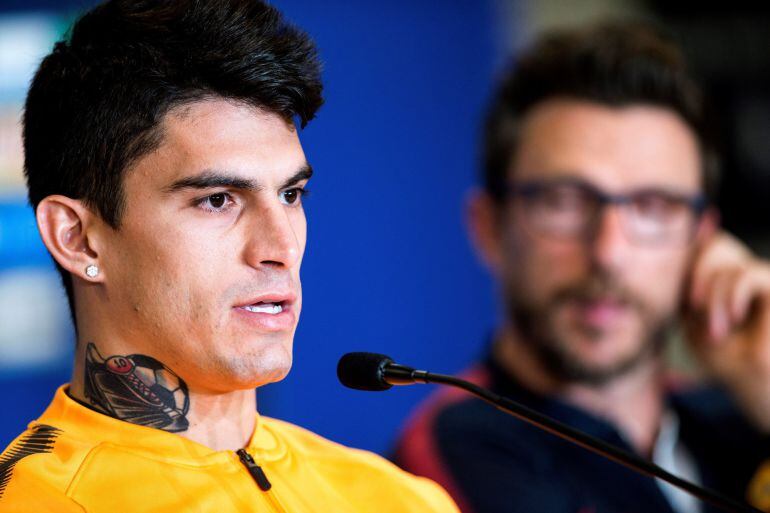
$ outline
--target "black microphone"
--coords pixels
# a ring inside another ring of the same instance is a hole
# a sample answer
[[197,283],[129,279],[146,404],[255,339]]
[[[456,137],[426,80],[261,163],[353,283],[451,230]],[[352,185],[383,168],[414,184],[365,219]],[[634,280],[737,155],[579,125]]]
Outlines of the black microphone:
[[452,376],[427,372],[395,363],[390,357],[376,353],[355,352],[346,354],[338,361],[337,372],[338,378],[343,385],[350,388],[367,391],[382,391],[390,389],[394,385],[402,385],[435,383],[458,387],[480,398],[501,410],[550,433],[627,467],[646,476],[659,478],[724,511],[735,513],[763,513],[759,510],[725,496],[713,490],[699,486],[670,473],[653,463],[540,413],[512,400],[469,382]]
[[405,385],[417,383],[428,383],[422,376],[428,373],[397,364],[389,357],[381,354],[361,352],[354,352],[343,355],[338,362],[337,371],[338,378],[343,385],[349,388],[367,391],[382,391],[390,389],[394,385]]

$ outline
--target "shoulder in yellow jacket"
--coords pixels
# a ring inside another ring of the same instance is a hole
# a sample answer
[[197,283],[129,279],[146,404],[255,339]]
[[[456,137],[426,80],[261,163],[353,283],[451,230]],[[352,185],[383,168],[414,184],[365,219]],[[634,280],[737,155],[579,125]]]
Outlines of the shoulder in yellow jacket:
[[375,454],[344,447],[291,424],[262,416],[257,417],[257,427],[244,451],[215,451],[176,434],[120,421],[92,410],[69,398],[62,386],[44,414],[10,445],[0,457],[0,512],[82,512],[95,513],[185,512],[388,513],[458,512],[457,508],[443,489],[431,481],[408,474]]

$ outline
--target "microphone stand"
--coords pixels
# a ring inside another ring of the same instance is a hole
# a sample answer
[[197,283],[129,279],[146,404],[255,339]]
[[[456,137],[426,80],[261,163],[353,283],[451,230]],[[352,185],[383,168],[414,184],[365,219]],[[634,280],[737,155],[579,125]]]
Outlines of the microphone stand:
[[432,373],[393,363],[386,363],[381,369],[381,376],[384,381],[392,385],[405,385],[417,383],[432,383],[448,385],[463,389],[501,410],[550,433],[645,475],[661,479],[722,510],[733,513],[762,513],[760,510],[736,501],[717,492],[685,480],[663,469],[655,464],[551,418],[512,400],[469,382],[452,376]]

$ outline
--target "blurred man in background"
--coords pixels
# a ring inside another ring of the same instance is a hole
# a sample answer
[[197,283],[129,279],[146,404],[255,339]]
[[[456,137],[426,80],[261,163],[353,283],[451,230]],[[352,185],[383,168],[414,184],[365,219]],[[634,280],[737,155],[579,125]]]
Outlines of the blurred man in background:
[[261,0],[199,0],[155,1],[113,0],[95,7],[76,22],[67,40],[59,42],[41,64],[30,87],[24,114],[25,174],[42,239],[59,267],[75,323],[77,342],[72,382],[58,389],[48,409],[0,455],[0,511],[110,512],[129,511],[452,512],[457,508],[436,483],[410,476],[374,454],[346,449],[299,427],[255,414],[256,388],[283,379],[291,368],[294,336],[303,301],[299,275],[307,233],[302,198],[312,173],[298,138],[298,128],[313,119],[322,102],[320,66],[313,41]]
[[[607,26],[548,34],[522,55],[497,92],[488,115],[484,143],[484,187],[469,203],[469,226],[478,252],[498,282],[506,315],[489,348],[488,355],[469,375],[474,381],[606,441],[650,459],[674,474],[740,499],[747,495],[756,505],[766,505],[766,492],[752,476],[769,451],[762,435],[770,429],[770,265],[751,254],[743,244],[718,229],[718,216],[709,202],[716,188],[716,162],[704,123],[701,98],[676,48],[654,32],[638,26]],[[467,513],[707,511],[707,507],[679,490],[644,477],[506,415],[479,400],[450,392],[435,396],[409,424],[398,447],[397,458],[406,469],[439,480]],[[722,388],[676,391],[664,366],[663,350],[674,330],[682,325],[696,355]]]

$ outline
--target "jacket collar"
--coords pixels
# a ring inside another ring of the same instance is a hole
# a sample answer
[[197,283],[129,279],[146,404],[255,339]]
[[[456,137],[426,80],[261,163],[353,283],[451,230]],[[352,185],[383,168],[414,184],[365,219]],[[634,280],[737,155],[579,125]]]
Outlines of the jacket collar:
[[[51,425],[64,431],[65,435],[80,442],[94,446],[105,444],[110,444],[150,457],[178,464],[199,466],[221,463],[232,460],[234,455],[233,451],[216,451],[212,449],[178,434],[122,421],[96,411],[68,396],[68,385],[63,385],[57,391],[51,403],[40,418],[29,424],[30,428],[39,424]],[[286,447],[269,426],[269,419],[262,418],[255,412],[257,417],[254,430],[246,447],[257,459],[264,461],[280,459],[286,453]]]

